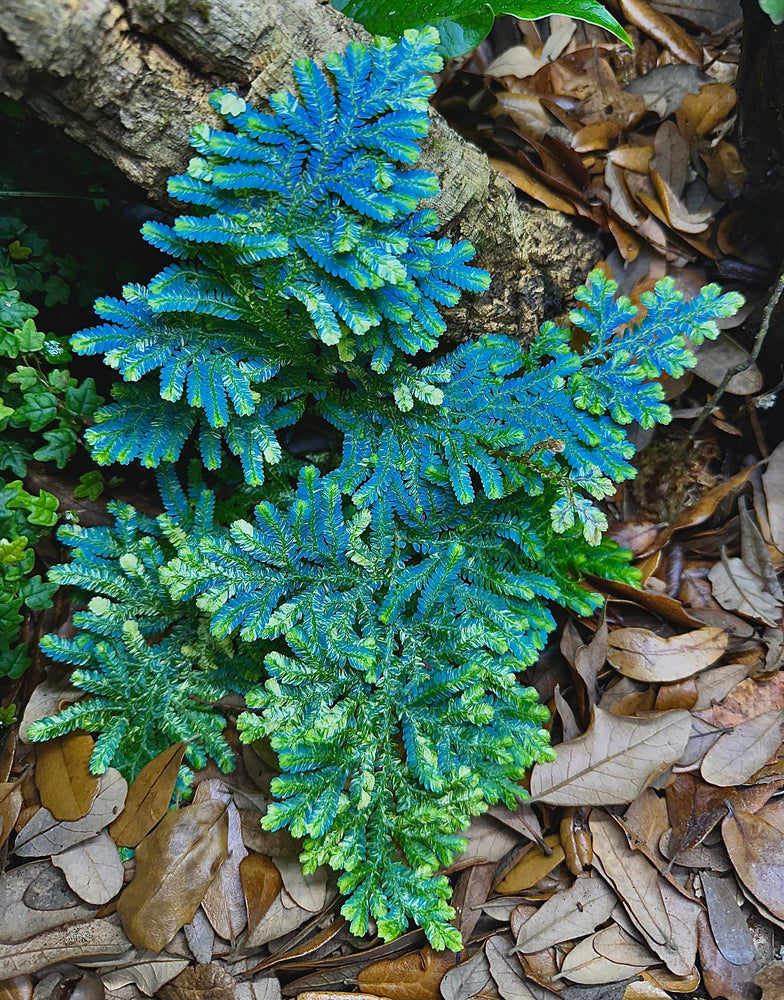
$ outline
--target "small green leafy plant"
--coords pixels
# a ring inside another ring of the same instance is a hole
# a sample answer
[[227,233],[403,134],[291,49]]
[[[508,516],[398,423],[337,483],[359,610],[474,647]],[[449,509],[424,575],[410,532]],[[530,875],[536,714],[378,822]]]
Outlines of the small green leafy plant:
[[58,499],[43,488],[36,494],[28,492],[23,483],[32,460],[63,468],[75,451],[86,420],[101,401],[90,378],[80,383],[61,365],[71,358],[67,346],[37,330],[34,320],[38,310],[22,299],[17,283],[19,266],[28,267],[21,279],[25,287],[35,287],[35,270],[27,262],[33,250],[15,238],[0,250],[0,433],[3,442],[0,451],[0,676],[19,677],[29,663],[26,645],[20,638],[24,609],[37,610],[49,607],[57,584],[45,582],[33,572],[35,561],[34,545],[58,522]]
[[192,747],[230,768],[219,719],[205,708],[230,690],[245,694],[248,710],[237,720],[243,741],[270,740],[282,769],[263,826],[304,837],[303,864],[336,868],[352,932],[364,935],[372,919],[385,939],[400,935],[413,918],[436,948],[460,949],[447,878],[437,873],[462,849],[469,819],[500,799],[512,807],[525,794],[520,784],[532,762],[550,760],[545,710],[517,676],[534,662],[554,624],[551,601],[588,616],[600,603],[579,581],[587,574],[634,581],[628,554],[601,537],[607,522],[595,503],[635,473],[623,424],[666,422],[670,417],[655,375],[678,375],[695,361],[684,343],[718,335],[713,318],[733,313],[740,301],[710,285],[687,303],[666,279],[646,296],[644,318],[597,272],[579,292],[571,321],[588,335],[582,351],[574,350],[570,331],[547,323],[528,350],[508,336],[483,336],[435,357],[444,325],[439,308],[489,285],[489,275],[469,265],[473,248],[434,236],[439,220],[418,202],[436,192],[435,177],[411,167],[426,130],[438,35],[429,29],[326,56],[323,70],[307,59],[294,64],[299,94],[277,93],[262,112],[226,90],[212,97],[229,128],[196,127],[188,173],[170,180],[170,194],[194,206],[170,226],[149,222],[143,235],[176,259],[145,286],[126,286],[123,299],[98,300],[99,325],[72,338],[78,353],[102,355],[124,378],[87,433],[99,463],[139,461],[157,469],[165,513],[154,520],[117,506],[114,528],[64,529],[74,557],[50,576],[86,595],[74,638],[47,637],[45,651],[77,667],[73,681],[93,696],[29,728],[31,739],[46,739],[80,726],[100,731],[93,769],[114,763],[131,774],[165,742],[193,736]]
[[[440,38],[437,51],[445,58],[453,58],[472,51],[489,35],[496,17],[506,14],[525,20],[533,20],[553,14],[560,14],[592,23],[609,31],[631,47],[632,42],[625,30],[603,5],[593,0],[492,0],[486,3],[480,0],[369,0],[332,0],[333,6],[361,24],[370,32],[399,37],[407,30],[432,26],[438,30]],[[777,0],[762,0],[771,3]]]

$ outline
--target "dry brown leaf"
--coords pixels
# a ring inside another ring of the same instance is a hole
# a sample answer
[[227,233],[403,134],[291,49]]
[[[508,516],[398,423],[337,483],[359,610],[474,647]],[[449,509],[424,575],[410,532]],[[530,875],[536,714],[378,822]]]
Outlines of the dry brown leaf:
[[629,916],[649,940],[660,946],[672,941],[673,935],[671,923],[662,896],[661,881],[657,870],[641,853],[632,851],[624,834],[612,818],[602,811],[596,811],[591,814],[590,821],[595,857],[600,864],[599,869],[614,887]]
[[715,703],[719,703],[740,683],[745,679],[748,673],[748,668],[746,664],[733,663],[711,668],[704,672],[696,679],[698,698],[693,708],[698,711],[708,709]]
[[535,1000],[535,996],[527,986],[523,970],[517,957],[514,953],[512,946],[505,936],[497,935],[488,940],[485,949],[491,973],[500,994],[506,1000]]
[[52,857],[52,863],[62,871],[69,886],[86,902],[93,905],[101,905],[109,902],[121,891],[123,883],[124,869],[114,841],[105,833],[101,833],[94,837],[79,843],[65,851]]
[[658,961],[656,957],[647,947],[617,925],[613,924],[578,943],[564,960],[559,975],[579,984],[594,985],[621,981],[650,967]]
[[625,989],[622,1000],[671,1000],[670,995],[660,987],[652,983],[644,981],[636,981],[629,984]]
[[779,1000],[784,994],[784,961],[779,960],[771,963],[755,976],[754,983],[762,989],[762,996],[759,1000]]
[[668,683],[690,677],[714,663],[725,651],[729,639],[722,629],[709,627],[664,639],[648,629],[634,628],[621,628],[610,633],[609,640],[608,661],[625,676],[645,682]]
[[621,12],[627,21],[639,28],[684,62],[699,66],[702,62],[700,49],[686,31],[671,18],[650,6],[645,0],[620,0]]
[[652,145],[643,145],[641,146],[619,146],[608,153],[608,161],[617,166],[636,173],[647,175],[649,170],[649,164],[654,152]]
[[784,832],[757,815],[739,810],[730,813],[722,822],[722,834],[724,842],[739,878],[750,892],[777,918],[784,919]]
[[36,768],[35,777],[42,804],[57,820],[72,821],[80,819],[87,815],[99,789],[99,776],[91,773],[89,769],[90,758],[96,745],[90,735],[76,731],[36,745]]
[[705,755],[700,769],[703,778],[711,784],[723,787],[732,787],[743,784],[773,756],[782,742],[781,726],[784,722],[784,711],[774,710],[741,723],[731,732],[722,734]]
[[520,892],[533,886],[552,871],[564,858],[564,851],[557,833],[544,838],[545,848],[533,845],[495,887],[498,892],[504,894],[511,894]]
[[481,907],[486,901],[492,886],[496,865],[492,863],[483,864],[479,863],[463,870],[459,875],[451,903],[457,914],[457,925],[464,942],[469,941],[482,912]]
[[780,787],[783,781],[731,791],[707,785],[692,773],[678,773],[668,784],[665,793],[669,816],[673,831],[670,845],[674,856],[678,857],[680,851],[689,850],[701,842],[720,820],[726,816],[729,806],[737,810],[757,812]]
[[135,946],[161,951],[182,926],[191,921],[207,889],[215,878],[228,853],[228,821],[225,804],[212,800],[168,813],[157,827],[143,839],[136,849],[136,875],[122,893],[117,904],[117,910],[127,935]]
[[609,918],[617,902],[616,894],[605,880],[595,875],[578,878],[570,888],[554,894],[520,926],[517,936],[516,950],[526,953],[536,952],[591,933]]
[[296,905],[284,905],[285,889],[275,897],[267,910],[246,938],[244,944],[245,948],[257,948],[294,930],[311,920],[313,916],[311,912]]
[[700,138],[706,136],[725,120],[733,110],[737,100],[735,88],[725,83],[710,83],[702,86],[698,92],[686,95],[675,115],[677,127],[682,135],[689,139]]
[[84,920],[93,915],[94,909],[86,905],[69,889],[61,872],[53,867],[48,860],[35,862],[12,869],[0,876],[0,942],[12,943],[70,922]]
[[705,340],[695,351],[697,362],[693,372],[714,386],[721,385],[728,371],[748,362],[748,367],[734,375],[723,390],[736,395],[753,395],[759,392],[763,385],[763,375],[758,366],[750,361],[749,352],[724,332],[718,340]]
[[596,706],[593,723],[582,737],[559,745],[556,761],[550,764],[537,764],[532,771],[530,788],[532,799],[554,805],[604,805],[629,803],[660,774],[681,757],[688,741],[691,724],[690,713],[683,711],[667,712],[657,716],[635,719],[619,717]]
[[483,948],[479,949],[470,959],[447,971],[440,983],[440,993],[443,1000],[468,1000],[482,993],[491,978],[490,964]]
[[235,1000],[237,983],[234,977],[228,973],[222,965],[215,961],[208,964],[186,968],[158,990],[156,994],[161,1000]]
[[63,927],[48,931],[14,944],[0,944],[0,980],[36,972],[50,965],[75,958],[81,960],[98,955],[102,956],[119,955],[129,949],[129,942],[121,928],[109,919],[93,919],[86,922],[73,923]]
[[779,552],[784,553],[784,441],[775,448],[769,457],[765,470],[762,475],[762,480],[765,496],[768,522],[770,526],[772,540]]
[[127,791],[127,783],[117,770],[110,768],[100,776],[98,792],[87,815],[80,819],[68,822],[57,821],[46,808],[40,808],[18,834],[14,849],[17,854],[23,857],[40,857],[58,853],[94,836],[118,816],[123,807]]
[[701,871],[700,880],[713,936],[719,949],[725,958],[734,965],[744,965],[753,961],[755,956],[754,944],[746,917],[737,902],[738,886],[733,876],[721,877],[709,871]]
[[0,1000],[33,1000],[33,982],[32,977],[28,975],[17,976],[4,980],[0,983]]
[[302,870],[302,866],[297,858],[276,858],[275,863],[281,875],[284,888],[295,904],[311,913],[318,913],[323,907],[326,901],[328,873],[326,868],[322,867],[311,874],[305,875]]
[[357,980],[361,990],[394,1000],[439,1000],[439,985],[445,973],[455,965],[455,955],[450,952],[436,952],[427,945],[419,951],[407,954],[395,959],[378,961],[368,966],[359,973]]
[[[158,997],[160,988],[183,971],[188,965],[188,960],[177,955],[166,953],[161,954],[156,957],[140,957],[132,952],[128,959],[115,970],[103,973],[103,983],[113,993],[132,984],[138,987],[144,996]],[[134,991],[131,995],[135,998],[138,994]]]
[[186,746],[183,741],[168,748],[144,766],[129,787],[123,812],[110,826],[109,834],[118,846],[134,847],[142,840],[165,814],[169,806]]
[[218,935],[232,943],[246,926],[247,916],[244,893],[238,866],[248,853],[243,843],[239,813],[226,786],[219,779],[209,779],[199,784],[193,798],[193,804],[211,800],[223,803],[227,807],[228,829],[228,855],[219,870],[216,878],[207,890],[201,903],[202,909]]
[[564,852],[566,865],[571,873],[576,876],[582,876],[590,867],[593,855],[591,838],[587,820],[589,810],[572,807],[568,807],[563,810],[559,828],[559,836]]
[[1,782],[0,787],[0,848],[6,842],[18,819],[22,806],[23,801],[21,789],[18,782]]
[[534,839],[531,830],[520,831],[518,826],[510,825],[508,820],[513,815],[506,810],[507,820],[500,820],[494,815],[484,814],[473,818],[467,831],[462,834],[467,839],[467,848],[460,858],[487,861],[498,861],[514,848],[518,847],[520,843],[519,831],[528,839]]
[[781,602],[767,592],[764,578],[750,569],[742,559],[736,557],[730,558],[723,554],[721,562],[717,563],[708,573],[714,596],[721,606],[730,611],[734,611],[762,622],[770,627],[779,624],[782,609]]
[[254,853],[250,853],[240,861],[239,871],[247,909],[249,934],[253,933],[258,924],[279,894],[283,884],[280,873],[270,857]]
[[736,726],[752,718],[772,710],[784,710],[784,671],[779,671],[770,679],[758,681],[751,678],[742,681],[726,696],[720,705],[714,705],[710,712],[702,713],[705,718],[717,726]]
[[208,964],[212,959],[215,946],[215,935],[214,930],[201,909],[197,909],[193,919],[189,924],[184,925],[183,929],[190,951],[197,964]]
[[731,997],[735,1000],[757,1000],[759,992],[753,983],[753,978],[760,969],[756,960],[744,966],[738,966],[728,962],[720,952],[712,935],[706,914],[702,913],[698,919],[699,951],[704,985],[710,997]]
[[489,161],[493,167],[516,187],[548,208],[570,215],[578,214],[573,203],[555,193],[552,189],[517,164],[496,158],[490,157]]

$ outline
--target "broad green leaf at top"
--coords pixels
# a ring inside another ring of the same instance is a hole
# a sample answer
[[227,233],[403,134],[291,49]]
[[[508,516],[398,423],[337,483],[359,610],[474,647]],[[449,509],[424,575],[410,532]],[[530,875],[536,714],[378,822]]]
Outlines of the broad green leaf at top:
[[532,20],[555,14],[566,15],[605,28],[631,47],[632,43],[628,35],[612,15],[595,0],[493,0],[489,4],[478,0],[343,0],[333,0],[333,6],[361,24],[373,34],[400,37],[408,29],[432,26],[438,30],[441,40],[438,48],[443,58],[451,58],[470,52],[488,36],[496,16],[511,14],[521,19]]

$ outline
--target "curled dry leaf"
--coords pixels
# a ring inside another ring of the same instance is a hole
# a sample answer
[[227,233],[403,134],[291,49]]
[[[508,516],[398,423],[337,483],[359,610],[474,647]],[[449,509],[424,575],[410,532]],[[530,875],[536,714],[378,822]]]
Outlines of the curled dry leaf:
[[700,50],[689,34],[671,18],[655,9],[643,0],[620,0],[621,12],[626,20],[646,33],[683,62],[699,66],[702,61]]
[[378,961],[368,966],[359,973],[357,979],[360,990],[394,1000],[439,1000],[439,985],[445,973],[456,964],[453,952],[437,952],[428,946],[419,951],[407,954],[395,959]]
[[517,935],[516,950],[525,953],[533,953],[563,942],[588,935],[608,920],[617,902],[616,894],[604,879],[596,875],[589,877],[578,878],[570,888],[556,893],[522,924]]
[[257,926],[279,894],[283,884],[281,875],[271,858],[260,854],[250,853],[240,861],[239,872],[247,908],[249,933],[251,936]]
[[784,711],[774,710],[741,723],[731,732],[722,734],[706,754],[701,765],[701,774],[709,783],[722,787],[732,787],[745,783],[775,754],[782,742],[781,726],[784,722]]
[[544,847],[532,845],[525,854],[503,878],[496,887],[497,891],[503,894],[510,894],[520,892],[533,886],[552,871],[564,858],[564,852],[558,833],[544,838]]
[[63,822],[56,820],[48,810],[41,807],[19,833],[15,845],[14,852],[23,857],[40,857],[58,853],[94,836],[115,819],[123,808],[127,791],[127,783],[117,770],[110,768],[100,776],[98,792],[87,815],[75,821]]
[[555,805],[595,805],[628,804],[660,774],[681,757],[686,747],[691,727],[691,718],[688,712],[677,710],[645,718],[625,718],[596,707],[593,721],[587,732],[580,737],[559,746],[556,761],[550,764],[537,764],[532,771],[530,789],[532,799]]
[[634,679],[650,683],[669,683],[690,677],[714,663],[724,652],[727,646],[728,636],[721,628],[707,627],[667,638],[663,638],[648,629],[636,628],[620,628],[609,634],[608,661],[621,673]]
[[95,746],[91,735],[76,731],[36,745],[36,766],[35,778],[43,807],[47,808],[57,820],[72,821],[80,819],[87,815],[99,789],[99,776],[91,773],[89,769],[89,762]]
[[165,814],[169,806],[186,746],[183,741],[168,748],[144,766],[129,787],[123,812],[110,826],[109,834],[118,846],[135,847]]
[[193,799],[194,804],[211,800],[223,803],[227,808],[228,830],[227,834],[228,854],[219,870],[216,878],[207,890],[201,903],[202,909],[218,935],[223,938],[233,942],[245,927],[247,916],[244,893],[239,871],[240,863],[248,854],[242,839],[240,816],[229,791],[219,779],[210,779],[199,783]]
[[106,833],[101,833],[94,837],[79,843],[59,854],[52,857],[52,863],[62,871],[68,884],[84,901],[93,905],[102,905],[113,899],[122,889],[124,872],[123,865],[114,842]]
[[722,834],[725,844],[738,876],[753,896],[778,919],[784,920],[784,832],[764,819],[762,814],[754,814],[738,810],[730,813],[722,822]]
[[161,951],[179,929],[191,921],[209,886],[215,878],[228,853],[228,819],[224,803],[211,800],[168,813],[154,831],[145,837],[136,849],[136,875],[118,899],[117,910],[127,935],[135,946]]

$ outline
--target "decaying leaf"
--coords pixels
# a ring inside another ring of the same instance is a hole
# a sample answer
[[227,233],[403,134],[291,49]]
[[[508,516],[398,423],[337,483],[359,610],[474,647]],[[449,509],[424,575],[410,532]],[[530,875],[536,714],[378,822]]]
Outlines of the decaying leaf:
[[707,668],[723,654],[727,646],[728,637],[722,629],[708,627],[664,639],[648,629],[634,628],[622,628],[609,633],[608,661],[620,672],[634,679],[651,683],[669,683],[689,677]]
[[448,952],[437,952],[427,946],[419,951],[407,954],[395,959],[376,962],[368,966],[359,973],[358,984],[361,990],[393,1000],[439,1000],[439,985],[444,975],[455,963],[454,953]]
[[157,827],[143,839],[136,849],[136,875],[118,899],[117,910],[127,935],[136,946],[161,951],[183,924],[190,922],[228,853],[228,821],[225,804],[210,800],[168,813]]
[[774,710],[741,723],[731,732],[722,734],[705,755],[700,769],[703,778],[710,783],[724,788],[743,784],[772,757],[782,743],[781,727],[784,722],[784,711]]
[[734,965],[744,965],[754,961],[755,951],[746,916],[737,904],[738,887],[734,877],[720,877],[709,871],[701,871],[700,878],[712,933],[718,947],[724,957]]
[[43,807],[47,808],[57,820],[74,821],[87,815],[99,789],[99,776],[91,773],[89,769],[89,761],[95,747],[94,739],[88,734],[76,731],[36,745],[36,782]]
[[773,541],[780,553],[784,553],[784,441],[774,449],[771,454],[762,476],[767,512],[767,517]]
[[210,779],[199,783],[193,798],[194,804],[204,801],[217,801],[226,805],[228,825],[227,835],[228,855],[219,870],[216,878],[208,888],[201,903],[202,909],[218,935],[233,942],[245,927],[247,920],[247,914],[239,866],[248,853],[243,843],[239,813],[226,786],[218,779]]
[[579,739],[560,744],[555,763],[535,765],[531,775],[531,799],[554,805],[594,805],[627,804],[660,774],[681,757],[688,741],[691,724],[690,713],[677,710],[646,718],[633,719],[616,716],[596,706],[593,723]]
[[150,831],[165,814],[169,806],[186,746],[183,741],[168,748],[143,767],[129,787],[123,811],[109,828],[109,834],[118,846],[135,847]]
[[235,1000],[237,982],[233,976],[229,974],[223,966],[217,963],[186,968],[156,992],[161,1000]]
[[39,971],[50,965],[76,958],[81,959],[99,955],[106,956],[123,954],[129,947],[129,942],[121,928],[109,918],[90,920],[47,931],[14,944],[0,943],[0,980]]
[[784,920],[784,832],[776,826],[768,823],[764,817],[764,809],[758,815],[738,810],[730,813],[722,822],[722,834],[725,844],[738,876],[747,888],[775,917]]
[[306,876],[303,872],[301,863],[295,858],[285,858],[279,857],[274,859],[282,878],[284,887],[295,904],[312,913],[318,913],[323,907],[326,899],[328,874],[326,869],[322,867],[312,874]]

